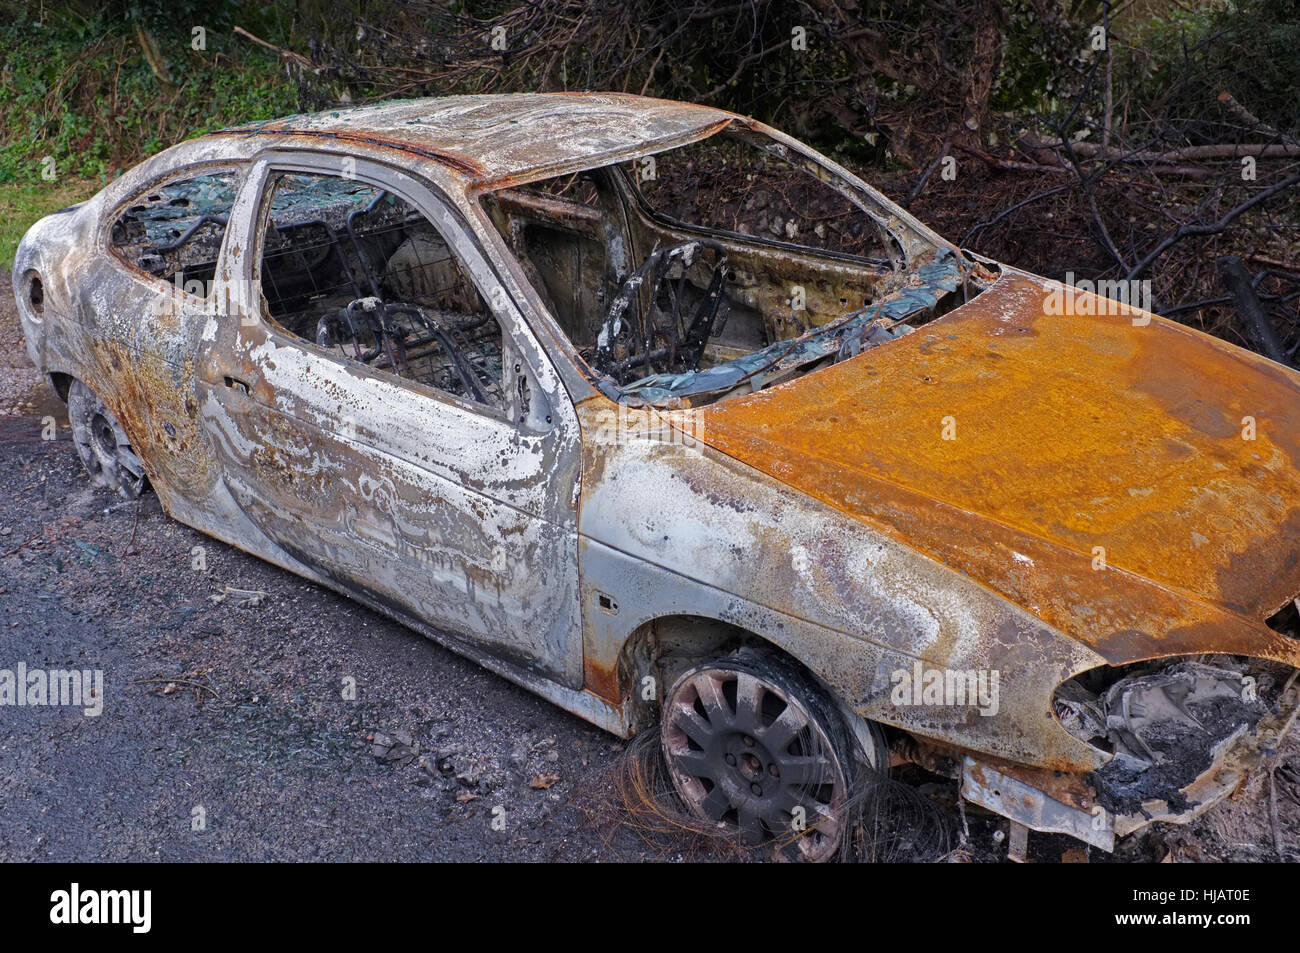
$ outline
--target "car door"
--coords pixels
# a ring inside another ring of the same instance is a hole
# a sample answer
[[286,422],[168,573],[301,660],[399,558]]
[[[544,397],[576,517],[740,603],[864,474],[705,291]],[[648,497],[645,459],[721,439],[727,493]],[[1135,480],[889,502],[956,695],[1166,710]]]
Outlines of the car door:
[[102,253],[83,256],[74,290],[78,300],[76,336],[78,343],[67,351],[80,355],[80,365],[66,368],[107,403],[130,436],[134,453],[143,461],[155,489],[169,513],[193,525],[211,528],[202,504],[211,488],[212,457],[197,431],[196,408],[191,389],[192,361],[230,208],[244,172],[238,162],[218,161],[131,172],[107,210],[94,241]]
[[243,514],[276,545],[348,592],[572,688],[581,685],[582,665],[577,583],[576,497],[580,443],[574,410],[553,369],[452,204],[423,181],[379,163],[316,153],[271,153],[255,162],[231,219],[249,232],[227,243],[225,306],[209,320],[197,363],[201,418],[221,457],[224,484]]

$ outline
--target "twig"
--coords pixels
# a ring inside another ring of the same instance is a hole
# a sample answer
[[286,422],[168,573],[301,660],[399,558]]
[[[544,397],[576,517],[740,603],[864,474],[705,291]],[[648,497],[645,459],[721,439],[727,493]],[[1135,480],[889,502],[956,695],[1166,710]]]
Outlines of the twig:
[[1272,138],[1294,144],[1298,144],[1295,138],[1279,131],[1262,121],[1235,99],[1229,91],[1224,90],[1219,93],[1217,100],[1223,104],[1235,115],[1249,126],[1253,131],[1257,131]]
[[1180,304],[1163,309],[1159,312],[1161,316],[1168,317],[1186,311],[1195,311],[1203,308],[1231,303],[1233,299],[1229,295],[1217,298],[1205,299]]
[[210,686],[197,682],[180,678],[148,678],[133,680],[132,684],[161,684],[165,685],[170,684],[181,685],[195,689],[197,691],[204,691],[209,692],[215,699],[220,697],[216,690]]
[[311,60],[291,50],[277,46],[254,35],[238,26],[234,26],[232,30],[234,34],[242,36],[263,47],[279,54],[282,58],[290,60],[307,69],[315,70],[316,66]]
[[174,99],[178,92],[178,88],[169,75],[165,60],[154,37],[146,31],[141,25],[137,24],[135,30],[138,42],[147,65],[157,81],[164,94],[169,98]]
[[3,554],[0,558],[5,558],[16,553],[24,547],[39,538],[43,537],[44,532],[42,531],[19,543],[19,544]]
[[945,139],[938,155],[926,169],[903,203],[903,208],[908,209],[922,191],[928,179],[934,171],[943,161],[947,157],[950,145]]
[[1242,214],[1273,195],[1300,182],[1300,173],[1296,173],[1259,192],[1248,200],[1230,211],[1214,223],[1207,225],[1194,224],[1182,226],[1161,242],[1126,274],[1126,280],[1133,280],[1141,274],[1170,247],[1185,238],[1190,236],[1216,234],[1223,231]]
[[[1093,185],[1100,174],[1086,175],[1076,154],[1077,143],[1073,143],[1064,136],[1064,126],[1061,126],[1061,139],[1068,159],[1077,177],[1091,212],[1095,226],[1105,249],[1112,257],[1121,269],[1126,268],[1128,263],[1113,241],[1097,206]],[[1109,4],[1105,9],[1109,11]],[[1107,63],[1110,63],[1108,54]]]
[[1280,832],[1277,802],[1277,789],[1275,777],[1276,762],[1270,768],[1268,775],[1270,792],[1269,799],[1269,810],[1274,848],[1279,860],[1285,860]]
[[778,42],[743,59],[730,77],[726,80],[705,93],[701,98],[705,100],[713,99],[733,83],[738,81],[751,64],[774,52],[789,46],[789,38],[784,38]]
[[1268,144],[1234,143],[1187,146],[1161,152],[1143,151],[1124,152],[1107,149],[1096,143],[1080,142],[1067,143],[1064,139],[1033,144],[1035,148],[1071,148],[1080,155],[1089,158],[1101,158],[1116,162],[1145,164],[1150,163],[1171,163],[1217,159],[1237,159],[1249,156],[1257,158],[1289,158],[1300,157],[1300,145],[1272,143]]
[[972,236],[977,232],[992,226],[1013,212],[1034,202],[1073,188],[1077,183],[1073,181],[1064,185],[1056,186],[1035,194],[1003,210],[989,220],[976,223],[966,234],[959,243],[960,247],[965,247]]
[[1105,2],[1103,12],[1103,26],[1105,41],[1105,52],[1106,58],[1104,74],[1104,109],[1102,139],[1102,146],[1103,154],[1109,151],[1111,138],[1113,102],[1112,67],[1113,62],[1110,19],[1111,13],[1111,6],[1110,2]]
[[645,96],[661,60],[666,50],[666,44],[662,44],[658,53],[650,67],[645,80],[640,90],[640,95]]
[[1296,272],[1300,271],[1300,267],[1290,263],[1260,255],[1252,254],[1247,254],[1244,257],[1254,262],[1292,272]]
[[[957,144],[957,148],[976,156],[984,161],[989,167],[1002,170],[1063,173],[1068,174],[1072,171],[1064,166],[1024,162],[999,158],[967,145]],[[940,159],[944,158],[942,153]]]
[[141,505],[141,501],[137,498],[136,506],[134,510],[132,532],[126,548],[123,555],[128,555],[132,551],[138,525],[139,516]]

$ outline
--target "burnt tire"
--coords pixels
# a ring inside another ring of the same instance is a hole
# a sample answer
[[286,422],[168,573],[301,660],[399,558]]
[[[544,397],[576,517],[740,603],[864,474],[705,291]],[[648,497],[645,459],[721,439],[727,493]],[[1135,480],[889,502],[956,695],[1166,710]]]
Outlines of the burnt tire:
[[661,744],[671,780],[684,805],[697,817],[734,833],[747,845],[771,843],[784,858],[817,862],[833,859],[846,838],[849,826],[847,808],[856,778],[852,749],[840,711],[815,681],[790,660],[773,653],[742,651],[689,669],[676,680],[665,698],[661,727]]
[[68,409],[74,445],[92,483],[113,490],[126,499],[137,499],[148,484],[142,462],[132,449],[129,438],[116,419],[96,394],[79,380],[72,380],[68,395]]

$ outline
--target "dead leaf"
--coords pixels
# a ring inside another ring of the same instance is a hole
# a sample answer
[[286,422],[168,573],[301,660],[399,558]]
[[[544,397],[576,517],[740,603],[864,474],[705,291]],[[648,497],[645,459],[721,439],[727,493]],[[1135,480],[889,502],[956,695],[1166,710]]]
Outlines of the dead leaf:
[[530,782],[530,787],[534,789],[543,790],[548,789],[560,780],[560,775],[553,773],[541,773],[534,777]]
[[457,803],[468,803],[479,798],[479,796],[467,791],[462,791],[457,794],[456,799]]

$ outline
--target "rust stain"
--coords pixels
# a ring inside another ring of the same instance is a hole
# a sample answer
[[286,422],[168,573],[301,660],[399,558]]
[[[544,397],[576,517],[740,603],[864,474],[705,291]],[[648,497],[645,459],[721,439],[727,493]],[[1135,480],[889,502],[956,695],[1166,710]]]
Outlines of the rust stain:
[[596,656],[584,656],[584,682],[587,690],[614,704],[621,704],[623,696],[622,682],[618,675],[618,663],[609,666],[603,665]]
[[[1205,650],[1257,654],[1296,664],[1298,646],[1258,624],[1300,589],[1300,424],[1291,413],[1300,390],[1297,374],[1163,320],[1135,327],[1130,316],[1058,317],[1043,314],[1044,285],[1010,273],[977,300],[899,341],[769,391],[699,410],[703,441],[910,544],[988,586],[1115,661]],[[1243,420],[1257,421],[1256,440],[1242,439]],[[955,425],[955,439],[943,439],[947,419]]]
[[477,178],[483,176],[483,169],[470,159],[434,149],[421,147],[409,142],[374,133],[298,129],[275,125],[263,125],[247,127],[237,127],[212,133],[213,136],[273,136],[338,141],[346,144],[388,149],[411,154],[437,162],[463,175]]

